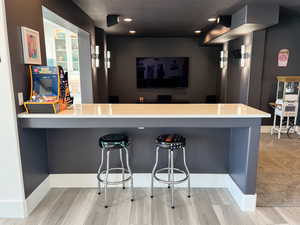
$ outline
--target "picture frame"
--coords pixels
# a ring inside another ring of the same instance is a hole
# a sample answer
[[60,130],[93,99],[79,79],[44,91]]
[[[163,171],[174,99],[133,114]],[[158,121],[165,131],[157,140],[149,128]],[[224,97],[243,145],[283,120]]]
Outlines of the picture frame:
[[22,38],[23,50],[24,64],[41,65],[42,63],[41,52],[40,37],[39,32],[29,28],[25,27],[21,27]]

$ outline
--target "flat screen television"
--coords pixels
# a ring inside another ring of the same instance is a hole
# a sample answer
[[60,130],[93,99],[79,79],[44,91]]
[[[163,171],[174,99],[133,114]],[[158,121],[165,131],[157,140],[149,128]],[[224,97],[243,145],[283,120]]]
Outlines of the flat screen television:
[[137,79],[137,87],[140,88],[184,88],[188,87],[189,57],[140,57],[136,59]]

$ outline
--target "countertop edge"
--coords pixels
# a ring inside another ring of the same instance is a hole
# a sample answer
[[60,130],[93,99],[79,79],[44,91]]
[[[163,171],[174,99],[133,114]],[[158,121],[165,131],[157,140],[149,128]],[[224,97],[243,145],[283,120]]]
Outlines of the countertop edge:
[[222,115],[208,115],[210,114],[204,115],[152,115],[117,115],[107,116],[85,115],[71,115],[49,114],[27,114],[21,113],[16,116],[20,119],[73,119],[100,119],[127,118],[136,118],[140,119],[147,118],[155,119],[166,118],[170,118],[174,119],[175,118],[189,119],[212,118],[223,118],[221,119],[230,118],[271,118],[271,114],[259,115],[254,115],[256,114],[248,115],[242,115],[244,116],[234,114]]

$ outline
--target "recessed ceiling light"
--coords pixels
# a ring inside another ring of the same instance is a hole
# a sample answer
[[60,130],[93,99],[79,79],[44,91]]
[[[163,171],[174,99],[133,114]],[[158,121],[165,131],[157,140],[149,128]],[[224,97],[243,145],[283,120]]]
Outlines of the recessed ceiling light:
[[124,17],[123,21],[128,22],[132,22],[134,20],[131,18],[127,18],[129,17],[125,18]]
[[201,32],[201,30],[195,30],[194,33],[196,34],[200,34]]
[[129,33],[131,34],[135,34],[137,32],[134,30],[130,30]]
[[217,21],[217,18],[213,17],[208,19],[209,22],[213,22]]

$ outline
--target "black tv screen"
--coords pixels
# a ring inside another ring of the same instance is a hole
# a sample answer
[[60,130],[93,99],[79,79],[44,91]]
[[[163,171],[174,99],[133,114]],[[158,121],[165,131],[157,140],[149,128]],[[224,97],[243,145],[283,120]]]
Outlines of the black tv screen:
[[188,87],[188,79],[189,61],[189,57],[141,57],[136,59],[137,75],[137,88],[174,88],[179,87],[181,88]]

